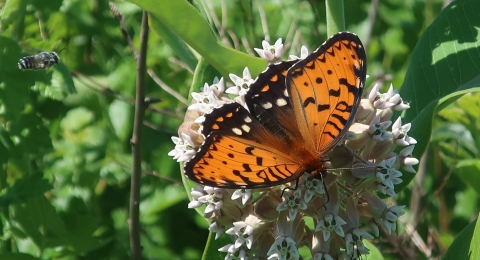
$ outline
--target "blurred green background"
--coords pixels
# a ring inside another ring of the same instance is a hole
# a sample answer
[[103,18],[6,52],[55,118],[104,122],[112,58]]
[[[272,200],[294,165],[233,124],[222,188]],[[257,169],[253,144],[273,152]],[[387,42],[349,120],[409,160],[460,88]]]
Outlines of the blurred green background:
[[[136,67],[134,57],[120,29],[120,23],[113,16],[106,0],[53,0],[45,1],[23,0],[0,1],[1,10],[0,21],[0,193],[0,259],[129,259],[128,207],[132,161],[130,140],[133,126]],[[144,123],[144,133],[140,213],[141,217],[143,254],[146,259],[200,259],[208,236],[208,223],[193,210],[187,209],[187,193],[182,183],[179,164],[166,154],[175,147],[169,137],[176,135],[187,105],[176,97],[188,99],[194,70],[200,55],[184,45],[179,45],[177,35],[165,23],[150,15],[151,32],[148,44],[147,67],[163,84],[147,76],[146,96],[163,100],[148,107]],[[385,259],[398,259],[412,255],[419,259],[429,258],[419,244],[414,243],[413,235],[418,235],[431,251],[431,256],[442,256],[460,231],[477,216],[479,205],[479,125],[480,95],[469,94],[453,103],[433,118],[433,135],[416,179],[391,204],[407,205],[405,222],[399,222],[398,235],[389,236],[383,233],[381,238],[372,242],[383,251]],[[273,44],[277,38],[283,38],[287,54],[299,55],[302,44],[312,51],[327,39],[324,1],[300,1],[202,0],[192,2],[206,18],[219,41],[224,45],[254,56],[253,47],[261,48],[261,41],[265,39]],[[415,47],[426,28],[432,24],[449,1],[385,0],[345,0],[346,29],[359,35],[367,49],[368,67],[367,94],[374,84],[382,84],[385,91],[391,83],[397,89],[402,86]],[[62,62],[48,70],[30,71],[18,70],[18,59],[44,51],[58,51],[67,47],[59,53]],[[129,1],[114,1],[137,48],[139,40],[142,9]],[[169,10],[168,1],[144,1],[145,6],[175,12],[183,10]],[[416,233],[406,232],[404,223],[415,223]],[[477,22],[465,29],[475,35],[480,26]],[[412,101],[407,94],[407,101],[420,104],[423,97]],[[429,135],[420,138],[427,144]],[[463,84],[472,78],[463,78]],[[230,71],[238,75],[242,71]]]

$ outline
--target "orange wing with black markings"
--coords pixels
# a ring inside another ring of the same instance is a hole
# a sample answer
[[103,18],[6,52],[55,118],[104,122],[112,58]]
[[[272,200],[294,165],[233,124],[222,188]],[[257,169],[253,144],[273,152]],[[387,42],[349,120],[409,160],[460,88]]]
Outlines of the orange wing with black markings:
[[202,133],[207,136],[201,148],[193,158],[185,164],[185,172],[187,177],[204,185],[231,188],[256,188],[272,186],[288,182],[296,178],[298,174],[304,170],[299,162],[294,160],[288,153],[288,148],[285,143],[271,133],[243,107],[237,103],[229,103],[205,116]]
[[184,164],[184,172],[189,179],[208,186],[230,188],[257,188],[273,186],[295,180],[303,173],[323,170],[322,158],[341,140],[352,123],[362,95],[366,74],[365,52],[362,44],[356,35],[349,33],[339,33],[329,39],[314,52],[301,61],[289,61],[269,66],[251,86],[244,99],[250,111],[236,103],[231,103],[215,109],[204,117],[202,134],[206,137],[204,143],[194,157]]
[[309,56],[293,65],[288,71],[286,78],[288,91],[298,127],[307,144],[313,145],[312,149],[323,155],[332,149],[341,139],[353,121],[355,112],[359,105],[366,77],[366,56],[362,44],[356,35],[348,33],[340,33],[330,39]]

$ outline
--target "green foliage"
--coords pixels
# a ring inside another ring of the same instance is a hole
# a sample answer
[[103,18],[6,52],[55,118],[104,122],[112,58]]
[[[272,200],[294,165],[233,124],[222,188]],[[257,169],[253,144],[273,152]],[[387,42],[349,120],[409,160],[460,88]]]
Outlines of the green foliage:
[[[56,0],[48,1],[8,0],[1,3],[0,30],[0,259],[126,259],[130,256],[128,225],[129,189],[132,161],[130,141],[133,126],[136,64],[131,50],[108,6],[108,1]],[[373,20],[369,18],[371,1],[345,1],[345,29],[357,33],[367,47],[369,87],[378,82],[392,83],[412,108],[402,115],[404,123],[412,122],[410,135],[418,141],[414,155],[417,159],[425,152],[425,168],[422,172],[423,192],[418,204],[428,207],[423,216],[408,211],[407,218],[419,218],[415,231],[425,242],[432,227],[439,235],[438,246],[433,248],[434,256],[444,255],[444,259],[478,258],[479,226],[477,221],[480,189],[480,117],[480,95],[465,93],[479,91],[480,60],[478,15],[480,7],[475,0],[457,0],[442,10],[443,1],[380,1]],[[192,99],[190,94],[222,75],[227,81],[229,72],[239,75],[247,65],[254,77],[265,68],[266,62],[254,56],[251,48],[260,46],[265,36],[270,43],[282,37],[289,53],[298,55],[302,44],[313,50],[327,38],[326,9],[323,2],[235,1],[187,1],[132,0],[113,2],[124,17],[127,31],[138,49],[142,8],[149,12],[150,38],[148,44],[147,67],[168,86],[186,99]],[[143,255],[146,259],[216,259],[224,257],[217,249],[230,242],[227,236],[214,241],[212,234],[207,238],[206,223],[187,207],[190,183],[182,186],[179,166],[167,154],[174,146],[171,141],[183,119],[186,106],[147,76],[146,89],[147,97],[161,98],[162,102],[149,105],[144,122],[142,152],[142,183],[140,209],[141,215]],[[19,70],[17,63],[22,57],[34,55],[42,51],[60,51],[61,62],[48,70]],[[367,259],[398,259],[388,244],[367,245],[372,253]],[[413,190],[409,184],[416,175],[406,174],[398,204],[409,204]],[[423,258],[423,251],[412,249]],[[439,248],[449,248],[446,253]]]

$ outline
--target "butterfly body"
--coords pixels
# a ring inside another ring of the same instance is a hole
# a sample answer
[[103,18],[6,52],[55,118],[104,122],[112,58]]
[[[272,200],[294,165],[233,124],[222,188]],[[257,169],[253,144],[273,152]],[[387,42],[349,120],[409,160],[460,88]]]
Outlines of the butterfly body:
[[286,183],[298,179],[304,172],[317,173],[324,171],[323,160],[327,153],[341,141],[354,119],[354,115],[360,102],[366,75],[365,52],[361,43],[356,35],[349,33],[339,33],[329,39],[315,51],[304,59],[273,64],[260,74],[245,96],[248,110],[237,103],[226,104],[205,115],[205,120],[202,124],[202,133],[205,137],[205,141],[193,158],[184,165],[185,175],[190,179],[204,185],[227,188],[262,188]]

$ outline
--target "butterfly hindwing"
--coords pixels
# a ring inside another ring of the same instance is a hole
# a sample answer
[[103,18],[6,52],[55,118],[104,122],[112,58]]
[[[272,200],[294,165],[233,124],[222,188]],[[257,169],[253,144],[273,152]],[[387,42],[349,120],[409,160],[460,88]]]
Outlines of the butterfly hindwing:
[[247,110],[237,103],[230,103],[216,109],[205,116],[202,133],[207,136],[201,148],[191,160],[185,163],[184,170],[187,177],[204,185],[228,188],[255,188],[272,186],[284,183],[296,179],[301,171],[301,166],[286,153],[288,147],[272,134],[250,114]]
[[340,33],[333,36],[309,56],[295,64],[289,69],[286,77],[288,93],[291,97],[292,107],[295,114],[295,118],[306,144],[310,146],[321,155],[325,155],[330,150],[339,142],[353,121],[356,110],[360,102],[366,76],[366,55],[362,44],[356,35],[349,33]]

